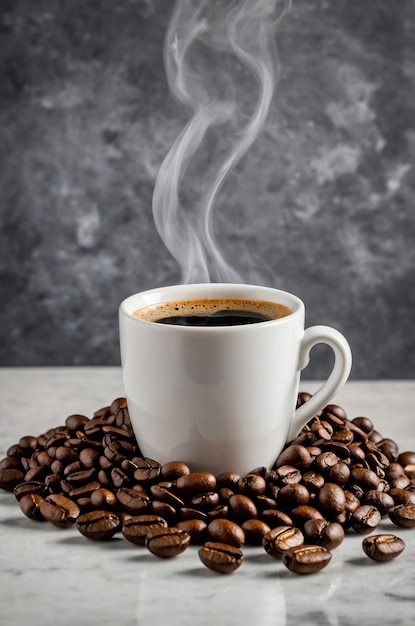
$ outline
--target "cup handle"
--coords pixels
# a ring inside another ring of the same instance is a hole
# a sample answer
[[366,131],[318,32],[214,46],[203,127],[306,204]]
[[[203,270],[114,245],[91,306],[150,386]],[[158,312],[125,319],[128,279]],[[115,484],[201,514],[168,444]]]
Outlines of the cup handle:
[[335,393],[344,385],[348,378],[350,373],[352,362],[352,358],[350,346],[344,336],[338,331],[333,328],[322,325],[317,325],[306,329],[301,343],[298,368],[299,370],[303,370],[308,364],[310,359],[310,352],[313,346],[319,343],[323,343],[329,345],[334,352],[335,360],[333,368],[327,380],[312,397],[295,411],[292,417],[287,437],[287,441],[294,439],[305,425],[311,419],[330,402]]

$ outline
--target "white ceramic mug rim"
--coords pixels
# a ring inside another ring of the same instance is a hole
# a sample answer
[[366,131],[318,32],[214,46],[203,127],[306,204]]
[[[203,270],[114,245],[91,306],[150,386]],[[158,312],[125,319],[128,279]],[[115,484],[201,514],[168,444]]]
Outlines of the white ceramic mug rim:
[[[127,297],[120,303],[120,312],[136,323],[154,326],[154,322],[142,319],[133,315],[134,311],[153,303],[174,301],[179,298],[183,300],[197,298],[234,297],[260,299],[268,300],[286,305],[291,309],[291,313],[280,318],[258,322],[253,326],[257,328],[281,325],[301,314],[304,310],[304,303],[300,298],[289,292],[271,287],[240,283],[190,283],[181,285],[170,285],[138,292]],[[170,326],[166,324],[157,326],[166,330],[174,328],[177,332],[244,332],[248,329],[252,329],[252,325],[206,327],[192,326]],[[179,292],[184,294],[175,297],[170,294]],[[212,293],[197,294],[197,292],[205,290]],[[255,290],[258,295],[252,295]]]

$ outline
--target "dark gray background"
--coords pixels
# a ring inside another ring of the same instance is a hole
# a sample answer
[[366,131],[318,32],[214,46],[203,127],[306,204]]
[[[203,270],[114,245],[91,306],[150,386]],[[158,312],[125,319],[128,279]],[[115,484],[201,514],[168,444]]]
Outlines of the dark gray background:
[[[150,203],[156,176],[165,155],[190,115],[169,93],[163,63],[163,42],[174,3],[167,0],[0,0],[0,36],[0,195],[1,365],[107,365],[119,363],[117,315],[119,302],[134,291],[180,281],[180,269],[156,233]],[[276,31],[276,39],[282,71],[268,119],[262,134],[225,184],[215,210],[215,231],[224,256],[246,281],[256,281],[294,292],[307,303],[307,324],[331,324],[348,336],[354,356],[353,378],[409,378],[415,375],[414,305],[415,229],[414,196],[415,110],[414,1],[297,0]],[[212,136],[194,163],[180,193],[190,206],[205,170],[215,159],[216,136]],[[326,350],[317,348],[306,376],[321,377],[327,373]],[[238,99],[251,98],[256,86],[236,69],[235,84]]]

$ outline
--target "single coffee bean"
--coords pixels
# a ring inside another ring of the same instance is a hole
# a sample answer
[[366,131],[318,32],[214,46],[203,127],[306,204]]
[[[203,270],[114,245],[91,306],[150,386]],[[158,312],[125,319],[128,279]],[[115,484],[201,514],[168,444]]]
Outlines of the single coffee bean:
[[77,518],[76,523],[78,529],[81,534],[87,538],[94,540],[109,540],[120,529],[121,521],[119,516],[112,512],[101,510],[95,510],[82,514]]
[[211,541],[229,544],[240,548],[245,542],[245,534],[241,526],[230,520],[218,518],[213,520],[208,524],[207,533]]
[[207,531],[207,524],[205,521],[198,519],[190,519],[186,520],[182,520],[176,523],[175,526],[180,529],[186,531],[190,536],[192,544],[202,544],[205,542]]
[[406,489],[410,484],[410,479],[405,473],[404,475],[398,476],[389,482],[389,488],[392,489]]
[[216,486],[216,477],[211,472],[194,472],[178,478],[176,484],[179,494],[183,494],[187,496],[194,496],[204,492],[214,491]]
[[199,519],[208,522],[209,518],[208,512],[197,509],[190,507],[183,506],[183,507],[179,509],[179,514],[182,520],[189,519]]
[[12,492],[18,484],[23,482],[25,475],[22,470],[10,468],[0,469],[0,488],[7,491]]
[[389,517],[394,524],[404,528],[411,528],[415,527],[415,504],[404,504],[392,507],[388,512]]
[[160,527],[167,528],[167,522],[159,516],[145,514],[147,515],[132,516],[123,520],[122,527],[122,533],[125,538],[132,543],[139,545],[144,545],[146,537],[150,530],[156,527]]
[[245,534],[246,543],[253,545],[262,545],[263,538],[271,529],[269,525],[263,521],[258,519],[249,519],[244,521],[242,525],[242,529]]
[[415,493],[406,489],[393,488],[387,493],[393,498],[395,505],[405,504],[403,505],[411,504],[415,504]]
[[314,461],[314,465],[317,471],[322,472],[322,473],[327,472],[334,466],[339,463],[339,459],[334,452],[326,451],[328,452],[323,452],[319,455],[318,455]]
[[175,508],[167,502],[163,502],[158,500],[154,500],[151,502],[150,509],[154,514],[164,518],[169,524],[173,524],[177,517],[177,512]]
[[241,550],[235,546],[219,542],[212,542],[210,541],[205,543],[203,547],[199,551],[199,558],[205,566],[214,571],[225,574],[230,574],[240,567],[243,561],[243,554]]
[[18,446],[22,448],[25,452],[31,453],[32,451],[36,450],[38,443],[37,437],[28,435],[29,436],[24,436],[19,439]]
[[343,489],[335,483],[331,483],[327,482],[317,494],[317,501],[324,516],[325,516],[329,519],[334,517],[345,510],[346,504],[346,498]]
[[405,542],[400,538],[392,534],[380,534],[370,536],[363,539],[362,546],[363,550],[368,557],[378,562],[387,562],[395,558],[401,554],[405,548]]
[[208,514],[209,520],[217,519],[218,518],[227,519],[229,516],[229,508],[227,504],[219,504],[219,505],[214,508],[215,509],[210,510]]
[[74,414],[67,417],[65,421],[65,426],[70,432],[75,433],[80,430],[83,430],[84,425],[89,422],[89,418],[86,416],[78,414]]
[[407,465],[411,465],[415,464],[415,451],[407,451],[400,453],[397,458],[398,463],[402,466],[404,467]]
[[363,504],[370,505],[376,507],[379,511],[382,517],[386,516],[388,512],[395,504],[394,500],[389,493],[376,490],[369,490],[364,493],[362,501]]
[[311,470],[305,472],[302,478],[302,482],[307,488],[309,492],[313,493],[319,491],[323,487],[325,480],[323,475],[322,475]]
[[301,472],[298,468],[291,465],[281,465],[275,472],[275,477],[282,486],[284,485],[295,484],[300,482],[302,478]]
[[320,519],[313,519],[307,521],[304,526],[304,534],[306,543],[321,545],[331,551],[340,545],[344,539],[345,533],[343,526],[339,523],[335,522],[330,522]]
[[161,472],[161,464],[154,460],[146,457],[142,458],[137,458],[136,462],[137,468],[134,473],[134,477],[137,482],[146,483],[144,484],[151,483],[157,480]]
[[274,558],[280,559],[283,553],[290,549],[290,548],[304,544],[304,536],[300,529],[293,527],[285,526],[281,526],[273,529],[265,534],[262,540],[262,545],[267,553]]
[[206,492],[195,497],[191,498],[190,504],[197,509],[201,508],[200,509],[204,511],[209,511],[213,509],[218,505],[219,501],[219,494],[216,492]]
[[318,572],[327,566],[331,560],[332,556],[331,552],[322,546],[304,544],[290,549],[282,554],[282,562],[288,569],[294,573],[303,575]]
[[13,490],[15,496],[18,501],[20,501],[22,497],[26,495],[37,494],[44,496],[47,492],[47,488],[44,482],[37,481],[29,481],[27,482],[19,483]]
[[356,484],[360,486],[365,490],[377,489],[380,481],[380,478],[371,470],[367,468],[361,467],[356,467],[351,469],[351,480]]
[[132,515],[140,514],[149,506],[150,500],[149,496],[145,494],[127,487],[123,487],[117,490],[116,495],[118,501],[121,505],[122,509],[126,512]]
[[19,501],[20,508],[23,513],[29,518],[36,521],[46,521],[42,514],[40,510],[40,505],[44,500],[42,496],[38,494],[29,494],[21,497]]
[[91,502],[94,507],[100,509],[111,509],[116,507],[118,501],[115,493],[108,489],[103,487],[100,487],[92,492],[90,495]]
[[80,510],[77,504],[71,499],[60,494],[50,494],[40,506],[40,510],[44,518],[48,521],[59,527],[64,528],[68,527],[75,522],[80,514]]
[[98,461],[100,455],[99,450],[89,447],[88,447],[81,450],[79,454],[79,459],[81,463],[85,468],[89,469],[97,467]]
[[21,457],[15,456],[7,456],[0,460],[0,470],[7,469],[17,469],[21,471],[22,471],[22,466]]
[[150,490],[151,493],[154,498],[160,501],[168,503],[176,509],[184,506],[184,500],[177,495],[171,490],[159,484],[154,484],[156,485],[151,485]]
[[[244,521],[247,519],[255,518],[259,515],[256,507],[253,501],[248,496],[241,494],[234,494],[229,498],[228,505],[229,509],[234,517],[239,521]],[[226,541],[223,542],[227,543]]]
[[283,525],[290,526],[294,526],[294,524],[291,516],[284,512],[278,509],[264,509],[260,515],[260,519],[266,523],[272,528]]
[[304,485],[300,483],[294,484],[288,484],[281,488],[278,494],[278,503],[282,508],[289,509],[302,505],[306,505],[310,498],[310,494],[308,490]]
[[309,505],[300,505],[295,507],[290,511],[290,515],[293,521],[293,524],[302,528],[306,522],[310,519],[324,519],[324,516],[322,512],[316,508]]
[[377,527],[381,520],[381,515],[378,509],[373,506],[369,505],[362,505],[353,512],[350,519],[351,525],[353,529],[357,532],[361,534],[369,533],[370,532]]
[[235,472],[226,472],[221,474],[217,478],[217,485],[218,489],[225,487],[233,490],[234,491],[241,476]]
[[264,478],[257,474],[252,473],[242,477],[238,480],[237,486],[241,494],[253,497],[263,494],[266,490],[267,484]]
[[184,530],[176,527],[153,527],[148,532],[145,540],[145,544],[149,551],[161,558],[170,558],[178,555],[184,551],[190,544],[190,534]]
[[275,464],[277,469],[283,465],[291,465],[298,468],[303,469],[308,468],[311,463],[311,456],[306,447],[299,445],[290,445],[281,452]]
[[352,419],[353,424],[354,424],[367,434],[369,434],[374,428],[373,422],[369,418],[365,417],[356,417]]
[[348,465],[343,461],[337,462],[337,464],[330,468],[328,475],[328,481],[337,484],[342,487],[346,485],[350,477],[350,469]]
[[190,469],[188,465],[182,462],[178,461],[173,461],[165,464],[161,467],[161,471],[160,473],[161,477],[165,480],[176,480],[182,476],[190,474]]

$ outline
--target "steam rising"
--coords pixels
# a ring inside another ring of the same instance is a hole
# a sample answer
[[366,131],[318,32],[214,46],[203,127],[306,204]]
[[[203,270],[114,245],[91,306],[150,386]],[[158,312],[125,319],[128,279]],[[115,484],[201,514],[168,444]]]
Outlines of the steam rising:
[[[291,0],[176,0],[165,41],[164,56],[167,79],[171,91],[178,101],[190,110],[191,118],[174,143],[162,164],[157,177],[153,197],[153,213],[156,226],[164,243],[180,265],[182,272],[182,282],[243,282],[242,276],[224,260],[215,239],[213,225],[214,207],[223,183],[257,138],[265,123],[274,92],[279,70],[274,38],[277,24],[291,4]],[[190,164],[200,150],[209,130],[220,127],[221,136],[226,136],[228,149],[216,159],[215,171],[202,182],[205,190],[191,207],[183,206],[180,196],[181,184]],[[238,63],[251,78],[249,89],[257,94],[253,112],[239,110],[242,98],[237,99],[236,89],[231,75]],[[201,50],[207,54],[215,51],[217,63],[202,73],[195,65]]]

